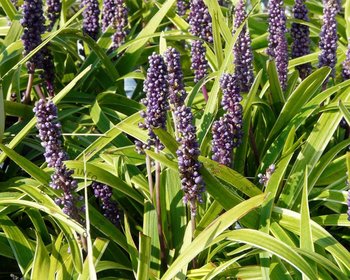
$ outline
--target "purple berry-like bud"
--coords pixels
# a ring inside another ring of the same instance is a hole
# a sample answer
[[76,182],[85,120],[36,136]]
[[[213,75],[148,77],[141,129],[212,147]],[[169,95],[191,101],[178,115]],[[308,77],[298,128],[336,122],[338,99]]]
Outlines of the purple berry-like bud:
[[57,108],[51,100],[47,102],[41,99],[36,104],[34,110],[37,120],[37,124],[36,126],[39,131],[39,136],[42,145],[45,149],[44,155],[48,166],[56,168],[62,166],[63,161],[67,159],[66,153],[62,150],[61,133],[61,126],[57,119]]
[[202,194],[204,191],[204,183],[200,174],[201,163],[197,160],[200,153],[199,149],[199,145],[196,138],[196,128],[193,124],[193,117],[190,108],[183,105],[175,109],[175,115],[177,122],[177,128],[179,135],[179,141],[181,145],[177,151],[179,171],[181,180],[182,189],[184,192],[184,203],[190,203],[191,215],[195,216],[197,211],[196,202],[202,202]]
[[197,82],[206,76],[208,71],[208,63],[205,57],[206,51],[206,49],[204,45],[204,42],[200,40],[196,40],[191,42],[191,68],[195,73],[194,82]]
[[48,31],[51,31],[56,22],[60,15],[61,9],[61,1],[59,0],[47,0],[47,16],[50,22],[49,26],[48,27]]
[[94,181],[91,185],[95,197],[98,198],[103,212],[103,215],[109,220],[117,227],[120,223],[120,212],[118,208],[117,204],[112,198],[112,189],[108,186],[101,183],[95,182]]
[[279,78],[282,89],[285,90],[287,85],[287,79],[286,77],[288,69],[288,45],[286,37],[287,30],[286,25],[286,19],[285,12],[283,4],[283,0],[269,0],[269,28],[268,47],[267,52],[270,57],[276,61],[276,65]]
[[128,10],[125,5],[124,0],[115,0],[116,2],[116,15],[114,21],[115,34],[112,36],[113,44],[113,48],[117,48],[123,44],[125,40],[125,38],[127,34],[126,28],[128,24]]
[[174,48],[168,48],[164,55],[164,59],[167,66],[168,75],[169,93],[169,102],[172,106],[172,109],[174,109],[182,105],[183,105],[186,96],[186,92],[184,87],[183,76],[180,61],[180,55],[178,51]]
[[275,165],[273,164],[271,164],[266,171],[266,173],[264,174],[259,173],[258,175],[259,181],[259,183],[265,186],[266,187],[268,183],[268,182],[272,175],[275,171]]
[[51,176],[51,181],[50,186],[54,189],[62,191],[62,196],[54,201],[63,207],[62,211],[69,216],[78,222],[82,224],[82,220],[79,214],[81,210],[77,205],[81,199],[79,195],[75,192],[77,185],[77,181],[72,178],[73,171],[66,168],[66,167],[63,163],[61,166],[56,168],[54,173]]
[[78,196],[75,190],[77,186],[77,182],[72,178],[73,171],[66,168],[63,161],[69,158],[63,149],[61,139],[62,135],[61,130],[61,125],[57,119],[57,108],[54,103],[50,100],[46,102],[41,98],[36,104],[34,110],[37,120],[37,127],[39,131],[39,136],[42,145],[45,149],[45,154],[44,152],[45,159],[49,167],[55,168],[54,172],[51,176],[50,186],[54,189],[62,191],[62,197],[55,200],[57,204],[63,205],[63,212],[72,218],[81,223],[82,221],[79,215],[79,209],[76,204],[79,200]]
[[82,0],[82,4],[85,9],[83,12],[83,32],[88,35],[93,39],[96,40],[98,36],[100,28],[99,23],[99,14],[100,16],[99,4],[97,0]]
[[[253,55],[251,47],[251,41],[249,31],[246,24],[242,29],[241,33],[238,37],[233,49],[234,53],[235,74],[238,79],[240,83],[240,87],[241,91],[245,92],[249,91],[254,79],[253,68],[252,61],[253,63]],[[243,0],[240,0],[237,5],[235,9],[235,15],[234,28],[233,35],[238,27],[243,23],[247,16],[245,10],[245,4]]]
[[345,60],[342,64],[343,67],[342,72],[343,79],[346,80],[350,79],[350,44],[349,42],[348,49],[346,54],[346,58]]
[[177,12],[179,16],[184,16],[186,13],[187,8],[188,10],[189,5],[186,0],[177,0]]
[[[38,46],[42,43],[41,36],[42,33],[45,32],[45,27],[44,25],[45,19],[43,15],[43,5],[41,0],[25,0],[22,7],[23,11],[23,17],[21,23],[24,29],[23,34],[21,38],[23,42],[24,48],[24,55],[28,54]],[[28,72],[30,73],[34,73],[35,68],[42,68],[43,57],[42,53],[39,51],[31,57],[27,64]]]
[[[306,25],[298,23],[292,23],[291,34],[293,40],[292,47],[292,52],[291,54],[292,58],[296,58],[304,56],[310,54],[310,34],[309,27]],[[309,22],[308,10],[305,4],[305,0],[296,0],[293,8],[294,18],[300,20],[304,21]],[[311,72],[311,63],[307,63],[300,65],[296,66],[296,68],[299,72],[301,79],[305,79]]]
[[149,149],[152,145],[158,150],[162,150],[164,147],[160,142],[158,137],[154,134],[153,129],[156,128],[160,128],[165,129],[166,121],[166,112],[169,108],[168,99],[169,88],[167,70],[165,63],[161,55],[154,53],[149,57],[149,66],[146,79],[144,83],[144,91],[146,94],[146,98],[143,103],[147,106],[146,112],[142,113],[145,118],[144,123],[139,125],[142,129],[147,129],[149,138],[146,144],[143,144],[138,141],[135,142],[137,151],[142,152],[143,149]]
[[240,103],[243,100],[239,90],[237,78],[233,75],[225,74],[221,77],[220,82],[221,88],[223,92],[223,96],[221,104],[226,112],[219,120],[214,122],[212,129],[213,138],[212,149],[213,154],[212,159],[229,167],[232,162],[233,148],[237,147],[241,144],[242,134],[242,107]]
[[[338,38],[337,33],[337,25],[336,16],[340,9],[340,5],[338,0],[324,0],[323,3],[324,6],[323,11],[323,24],[321,29],[319,47],[321,51],[319,58],[319,67],[327,66],[332,69],[331,76],[333,78],[335,74],[335,70],[334,68],[336,64],[337,60],[336,52],[337,50],[337,42]],[[325,83],[328,83],[328,78],[327,80]]]
[[200,38],[204,40],[209,43],[213,43],[212,28],[212,20],[207,7],[206,6],[203,0],[191,0],[190,5],[189,23],[190,27],[190,32],[191,34]]

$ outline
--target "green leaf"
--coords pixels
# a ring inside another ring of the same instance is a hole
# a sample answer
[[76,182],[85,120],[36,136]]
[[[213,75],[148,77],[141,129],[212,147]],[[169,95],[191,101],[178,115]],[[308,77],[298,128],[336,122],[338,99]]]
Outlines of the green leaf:
[[223,214],[197,236],[190,245],[185,248],[185,249],[179,256],[170,266],[161,279],[164,280],[171,279],[186,265],[198,254],[208,247],[213,243],[216,237],[217,237],[235,222],[242,217],[255,208],[259,207],[264,200],[264,195],[259,195],[243,202]]
[[[311,220],[309,225],[311,226],[313,242],[320,246],[333,255],[333,257],[339,261],[350,271],[350,265],[348,261],[350,258],[350,254],[346,248],[335,239],[332,235],[319,225]],[[300,214],[290,210],[277,207],[275,207],[273,211],[273,219],[278,222],[281,226],[294,233],[299,235],[301,230],[300,227],[300,222],[301,218]]]
[[50,261],[49,254],[43,242],[39,233],[36,233],[36,248],[33,263],[31,275],[31,279],[39,279],[44,275],[49,275],[50,265]]
[[288,246],[283,242],[265,233],[250,229],[241,229],[233,231],[222,234],[213,241],[216,242],[226,239],[244,243],[249,244],[255,247],[260,248],[269,252],[275,255],[284,260],[292,265],[308,277],[313,280],[317,280],[318,279],[309,265],[294,249]]
[[139,253],[139,259],[136,279],[139,280],[149,280],[150,263],[151,259],[151,238],[141,233],[139,235],[139,242],[140,246]]
[[3,152],[5,154],[9,157],[20,167],[30,175],[34,178],[40,182],[45,185],[48,185],[50,181],[50,176],[41,169],[38,167],[33,163],[24,157],[20,155],[13,150],[1,144],[0,143],[0,148]]
[[0,215],[0,226],[6,236],[15,257],[18,265],[23,275],[27,270],[32,260],[35,252],[26,236],[22,232],[16,225],[9,217],[5,215]]

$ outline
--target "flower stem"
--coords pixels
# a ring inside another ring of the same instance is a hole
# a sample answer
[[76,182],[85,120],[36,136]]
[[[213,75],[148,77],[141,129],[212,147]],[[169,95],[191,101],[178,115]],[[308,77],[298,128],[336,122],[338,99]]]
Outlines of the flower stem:
[[34,87],[38,95],[41,99],[45,100],[45,97],[39,85],[35,85]]
[[260,158],[258,149],[257,148],[256,142],[254,137],[253,128],[252,130],[252,125],[250,125],[249,130],[249,136],[253,152],[257,166],[259,165]]
[[[190,207],[191,211],[190,209],[191,220],[192,236],[192,241],[195,237],[194,235],[196,228],[196,216],[192,214],[192,209],[195,209],[196,207],[196,203],[195,201],[191,201],[190,203],[191,205]],[[196,257],[192,260],[192,264],[193,268],[196,268],[197,266],[197,261]]]
[[29,104],[31,101],[30,94],[32,89],[34,77],[34,73],[30,73],[28,79],[27,87],[26,89],[23,103],[25,104]]
[[152,177],[151,162],[150,158],[147,154],[146,156],[146,167],[147,171],[148,179],[149,188],[151,201],[153,201],[153,181]]
[[[161,265],[164,270],[166,269],[166,259],[165,252],[166,248],[165,241],[163,233],[162,219],[161,210],[160,188],[160,173],[161,171],[160,164],[157,160],[156,163],[155,172],[155,182],[156,202],[157,219],[158,227],[158,231],[160,246],[160,253]],[[158,153],[158,149],[156,149],[157,154]]]
[[208,93],[205,85],[203,85],[202,88],[203,95],[206,102],[208,102]]

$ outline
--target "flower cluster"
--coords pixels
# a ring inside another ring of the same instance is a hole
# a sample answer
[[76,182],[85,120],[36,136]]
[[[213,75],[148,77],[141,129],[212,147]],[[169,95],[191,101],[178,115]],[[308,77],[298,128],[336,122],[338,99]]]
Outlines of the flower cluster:
[[169,91],[169,102],[173,109],[183,105],[186,94],[183,81],[183,74],[181,68],[180,59],[180,55],[178,51],[174,48],[169,47],[164,55],[164,59],[167,66],[168,77]]
[[[291,35],[293,40],[292,47],[292,52],[291,54],[292,58],[296,58],[304,56],[310,54],[310,31],[308,26],[304,24],[296,23],[292,23],[291,31]],[[296,0],[293,8],[294,18],[300,20],[307,22],[309,22],[308,10],[305,4],[305,0]],[[296,68],[299,72],[300,78],[305,79],[311,72],[311,63],[307,63],[300,65],[296,66]]]
[[114,24],[115,32],[112,37],[113,44],[113,48],[117,48],[123,44],[126,36],[127,34],[126,28],[128,24],[128,11],[125,5],[124,0],[115,0],[116,6],[116,12],[114,20]]
[[[41,34],[46,30],[44,25],[45,19],[43,15],[43,5],[42,0],[25,0],[22,7],[23,11],[23,18],[21,19],[21,23],[24,29],[23,34],[21,38],[23,42],[24,46],[24,55],[27,55],[39,45],[42,43]],[[27,68],[29,73],[34,73],[35,68],[41,68],[42,66],[43,56],[41,52],[36,52],[30,59],[27,64]]]
[[184,0],[177,0],[177,12],[179,16],[184,16],[186,13],[187,8],[188,10],[188,3]]
[[105,0],[103,1],[102,18],[102,31],[105,32],[109,25],[113,24],[116,12],[116,7],[115,0]]
[[58,121],[57,112],[57,108],[51,100],[47,102],[42,99],[36,103],[34,110],[37,120],[37,127],[39,132],[39,136],[42,145],[45,149],[44,157],[49,167],[55,168],[55,170],[51,177],[51,181],[50,186],[54,189],[60,190],[63,192],[62,197],[56,199],[56,203],[63,206],[63,212],[79,222],[81,222],[79,214],[80,209],[77,206],[77,202],[83,199],[75,193],[77,182],[72,177],[73,171],[67,169],[63,161],[69,158],[62,147],[62,143],[60,139],[62,137],[61,130],[61,126]]
[[194,82],[197,82],[206,76],[208,71],[208,63],[205,57],[206,53],[206,49],[204,45],[204,42],[200,40],[196,40],[191,42],[191,69],[194,70],[195,75],[194,80]]
[[271,164],[266,171],[266,173],[264,174],[259,173],[258,175],[259,181],[259,183],[265,186],[266,187],[268,182],[271,177],[271,176],[275,171],[275,165],[273,164]]
[[275,59],[280,83],[283,90],[285,90],[287,85],[288,59],[288,45],[286,37],[287,28],[286,27],[286,17],[283,4],[284,0],[270,0],[269,3],[269,25],[268,32],[269,30],[268,44],[268,48],[267,52],[269,56],[273,59]]
[[191,34],[200,38],[208,42],[208,43],[212,43],[213,41],[212,30],[212,21],[208,9],[205,4],[203,0],[191,0],[190,7],[189,22],[190,28],[190,32]]
[[136,141],[136,148],[140,154],[144,149],[148,149],[153,145],[158,151],[164,148],[158,138],[153,131],[154,128],[161,128],[165,129],[166,121],[166,113],[168,109],[168,81],[167,68],[161,55],[154,53],[149,58],[149,63],[150,67],[148,68],[147,75],[144,85],[144,91],[147,97],[143,100],[143,104],[147,107],[146,111],[141,113],[141,116],[145,119],[144,123],[139,123],[139,127],[148,131],[148,140],[146,144]]
[[42,145],[45,149],[44,155],[47,163],[49,167],[57,168],[63,165],[63,161],[67,159],[66,153],[62,150],[61,131],[61,125],[57,119],[57,108],[52,101],[45,102],[45,101],[41,99],[36,104],[34,110],[37,120],[36,126],[39,132],[39,136]]
[[221,78],[220,83],[223,93],[222,104],[225,114],[218,120],[214,122],[212,129],[213,138],[212,147],[212,153],[213,151],[212,159],[227,166],[231,166],[233,148],[234,148],[240,145],[242,137],[242,107],[240,103],[242,99],[239,88],[237,79],[234,75],[224,74]]
[[332,69],[331,75],[333,78],[335,74],[335,70],[334,68],[336,64],[337,60],[336,52],[337,50],[337,42],[338,38],[337,33],[337,25],[336,16],[339,11],[340,7],[338,0],[324,0],[323,3],[324,6],[323,11],[323,24],[321,29],[319,47],[321,51],[319,58],[319,67],[327,66]]
[[97,0],[82,0],[82,4],[85,9],[83,12],[83,32],[89,36],[93,39],[96,40],[98,36],[100,27],[99,24],[99,14],[100,16],[99,4]]
[[103,213],[104,216],[109,220],[116,226],[118,226],[120,222],[120,213],[117,204],[112,198],[112,189],[108,186],[104,184],[96,182],[93,182],[91,185],[92,188],[94,193],[94,196],[99,199],[100,203]]
[[47,16],[50,22],[48,29],[49,31],[52,30],[52,29],[60,15],[61,9],[61,1],[59,0],[47,0]]
[[[250,89],[254,79],[253,68],[252,61],[253,63],[253,55],[251,47],[251,41],[249,31],[246,24],[245,24],[241,31],[240,35],[238,37],[233,50],[234,54],[235,74],[240,84],[240,90],[243,92],[248,92]],[[237,5],[235,9],[235,15],[234,28],[233,35],[244,21],[246,17],[245,6],[245,2],[242,0],[240,0]]]
[[342,76],[344,80],[346,80],[350,79],[350,42],[348,48],[346,55],[346,58],[342,65],[343,67],[342,72]]
[[196,202],[202,202],[202,194],[204,191],[204,183],[200,171],[201,165],[198,159],[200,152],[198,143],[196,139],[196,127],[192,124],[193,118],[190,108],[183,105],[176,109],[175,114],[177,121],[177,128],[179,135],[179,141],[181,145],[177,151],[179,170],[181,181],[182,189],[184,192],[184,203],[190,203],[191,214],[195,216],[197,211]]

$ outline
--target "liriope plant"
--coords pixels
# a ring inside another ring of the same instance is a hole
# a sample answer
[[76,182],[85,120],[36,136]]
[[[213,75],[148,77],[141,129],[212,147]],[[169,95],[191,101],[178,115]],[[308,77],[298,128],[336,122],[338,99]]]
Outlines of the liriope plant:
[[[21,36],[28,33],[27,7],[15,7],[9,0],[2,0],[0,12],[0,94],[0,259],[9,271],[2,270],[4,277],[39,279],[43,275],[55,279],[198,279],[252,279],[348,279],[350,274],[348,245],[348,203],[349,145],[348,130],[338,126],[342,119],[349,123],[348,41],[347,37],[349,2],[324,1],[324,9],[315,1],[252,3],[238,0],[233,9],[221,1],[152,1],[134,0],[87,3],[63,3],[63,9],[52,14],[52,1],[44,2],[44,9],[36,6],[38,19],[29,24],[38,25],[32,37]],[[107,22],[116,7],[123,7],[119,20]],[[46,50],[51,50],[51,63],[45,68]],[[29,48],[28,39],[36,41]],[[83,46],[83,56],[77,46]],[[323,63],[324,59],[331,59],[331,63]],[[162,124],[154,123],[160,117]],[[159,90],[167,94],[158,96]],[[136,146],[144,151],[137,153]]]

